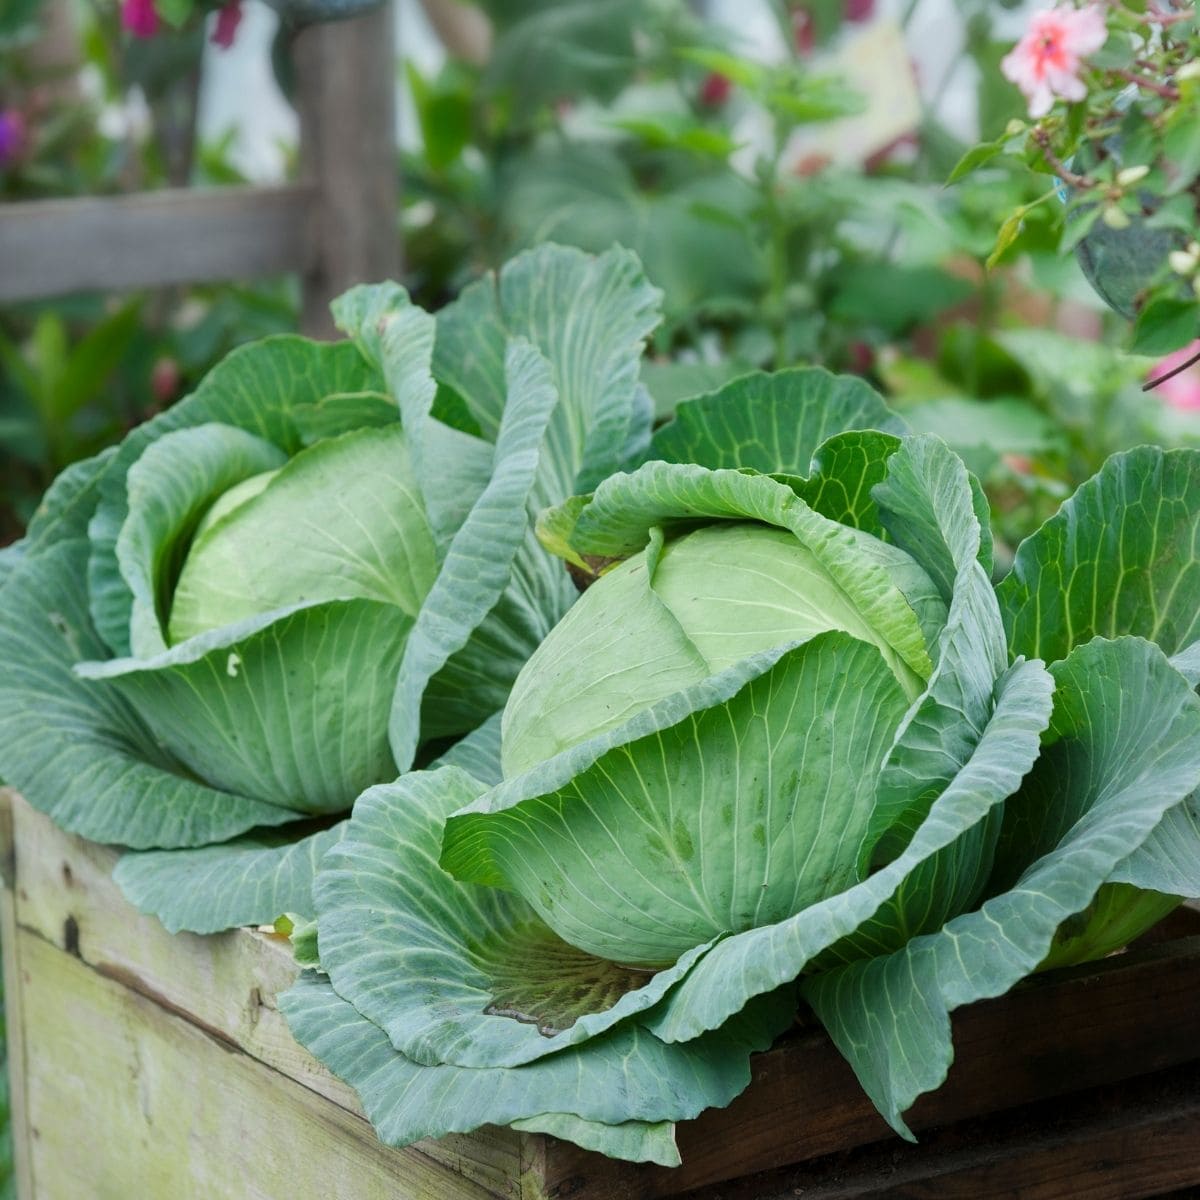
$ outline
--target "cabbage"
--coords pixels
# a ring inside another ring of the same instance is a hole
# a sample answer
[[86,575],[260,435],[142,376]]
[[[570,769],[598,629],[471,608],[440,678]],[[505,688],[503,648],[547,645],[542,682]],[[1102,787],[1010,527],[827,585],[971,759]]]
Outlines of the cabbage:
[[986,501],[960,460],[933,436],[905,436],[865,386],[810,370],[749,377],[685,405],[655,436],[650,461],[542,513],[541,539],[592,581],[521,669],[502,714],[425,770],[362,794],[343,840],[324,855],[315,885],[320,967],[280,1000],[295,1036],[356,1088],[381,1137],[393,1145],[495,1123],[548,1131],[617,1157],[677,1164],[671,1124],[727,1102],[750,1081],[750,1057],[787,1027],[802,996],[824,1024],[884,1117],[906,1137],[905,1109],[944,1079],[953,1057],[950,1011],[1007,990],[1031,973],[1122,946],[1200,886],[1200,603],[1200,453],[1143,449],[1116,457],[1019,550],[1010,576],[993,586]]
[[650,408],[636,377],[644,339],[657,322],[658,298],[632,255],[617,249],[599,257],[549,245],[518,258],[431,317],[393,285],[358,288],[335,303],[335,317],[350,339],[334,345],[277,337],[233,352],[187,399],[129,434],[120,447],[67,471],[48,493],[22,545],[5,555],[0,652],[0,775],[72,833],[149,852],[125,857],[117,876],[132,901],[173,927],[207,931],[310,911],[316,857],[341,834],[325,827],[365,789],[400,775],[501,708],[519,668],[577,594],[560,565],[535,541],[533,514],[612,472],[649,439]]

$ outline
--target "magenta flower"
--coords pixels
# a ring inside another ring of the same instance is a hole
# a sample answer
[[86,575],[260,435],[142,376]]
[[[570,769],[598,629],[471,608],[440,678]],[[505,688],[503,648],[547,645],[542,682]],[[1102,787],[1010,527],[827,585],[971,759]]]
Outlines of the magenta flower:
[[1108,35],[1103,10],[1093,5],[1078,9],[1064,5],[1034,14],[1027,32],[1001,64],[1003,74],[1020,89],[1029,102],[1029,114],[1035,118],[1045,116],[1050,110],[1056,97],[1078,102],[1086,97],[1086,88],[1079,76],[1083,58],[1103,47]]
[[845,0],[843,11],[845,20],[852,23],[860,23],[871,19],[875,9],[875,0]]
[[230,0],[219,9],[213,34],[211,39],[213,43],[224,49],[228,49],[233,43],[243,15],[242,10],[241,0]]
[[148,38],[157,34],[160,28],[160,20],[154,6],[154,0],[121,0],[121,20],[123,28],[137,38]]
[[9,165],[21,155],[26,146],[27,130],[23,114],[15,109],[0,110],[0,168]]
[[[1200,409],[1200,363],[1156,385],[1155,391],[1167,405],[1178,410],[1194,411]],[[1156,365],[1153,375],[1161,376],[1186,363],[1200,352],[1200,341],[1196,341],[1166,357]]]
[[718,72],[710,72],[702,82],[699,97],[700,102],[703,106],[711,108],[719,108],[727,102],[731,93],[732,85],[728,77]]

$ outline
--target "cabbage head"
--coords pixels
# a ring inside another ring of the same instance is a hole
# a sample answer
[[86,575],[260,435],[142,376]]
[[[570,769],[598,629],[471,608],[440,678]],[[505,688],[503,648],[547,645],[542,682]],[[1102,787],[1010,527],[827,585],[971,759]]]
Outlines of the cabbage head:
[[943,1080],[953,1058],[949,1012],[1005,991],[1034,971],[1122,945],[1200,885],[1200,668],[1200,453],[1143,449],[1115,458],[1018,552],[1012,574],[994,586],[986,500],[961,461],[934,436],[909,436],[865,384],[805,369],[748,377],[686,404],[653,439],[650,461],[542,513],[539,535],[591,585],[522,667],[502,714],[429,767],[360,796],[345,838],[325,855],[314,886],[320,967],[280,1000],[296,1037],[356,1088],[382,1139],[395,1145],[492,1123],[552,1133],[617,1157],[677,1164],[672,1124],[727,1102],[750,1082],[749,1060],[789,1026],[801,997],[814,1009],[888,1122],[907,1137],[903,1111]]
[[334,314],[349,339],[328,345],[284,336],[239,349],[216,367],[189,398],[129,434],[120,446],[66,472],[49,492],[24,541],[3,556],[0,643],[0,776],[72,833],[149,852],[125,857],[117,876],[131,900],[175,927],[205,932],[307,911],[314,861],[342,832],[329,826],[367,787],[394,779],[500,709],[519,668],[577,595],[560,564],[536,543],[533,516],[615,470],[649,441],[650,405],[637,376],[644,340],[657,321],[658,297],[632,255],[618,249],[599,257],[544,245],[472,287],[434,318],[393,285],[359,288],[337,301]]

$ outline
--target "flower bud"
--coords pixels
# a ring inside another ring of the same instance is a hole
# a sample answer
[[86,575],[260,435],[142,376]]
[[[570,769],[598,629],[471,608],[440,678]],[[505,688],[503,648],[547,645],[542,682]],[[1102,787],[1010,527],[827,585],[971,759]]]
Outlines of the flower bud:
[[1175,273],[1184,276],[1190,276],[1195,272],[1198,261],[1197,256],[1189,252],[1176,250],[1171,252],[1167,257],[1171,268]]
[[1027,127],[1026,123],[1018,118],[1013,118],[1008,123],[1005,130],[1005,137],[1011,137],[1018,136],[1026,131]]
[[1130,218],[1122,209],[1115,205],[1109,205],[1103,210],[1102,218],[1105,224],[1113,230],[1122,230],[1128,228],[1131,224]]
[[1125,168],[1116,175],[1116,182],[1121,188],[1126,188],[1138,183],[1150,174],[1150,166],[1142,164]]

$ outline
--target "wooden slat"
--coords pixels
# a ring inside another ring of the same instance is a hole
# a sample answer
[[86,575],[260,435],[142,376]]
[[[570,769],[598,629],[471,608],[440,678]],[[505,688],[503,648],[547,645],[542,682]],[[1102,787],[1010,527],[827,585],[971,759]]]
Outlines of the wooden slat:
[[[753,1063],[754,1084],[727,1109],[710,1111],[678,1129],[684,1167],[674,1170],[618,1164],[556,1141],[497,1130],[427,1142],[402,1153],[376,1148],[379,1155],[407,1154],[463,1173],[466,1198],[480,1189],[515,1200],[652,1200],[703,1187],[710,1198],[775,1195],[747,1189],[746,1177],[764,1171],[791,1172],[804,1188],[841,1186],[837,1173],[819,1176],[828,1161],[905,1162],[909,1190],[886,1193],[901,1196],[990,1196],[1002,1177],[982,1161],[942,1161],[949,1129],[925,1138],[930,1146],[907,1147],[886,1128],[823,1032],[800,1029]],[[1070,1092],[1063,1114],[1081,1112],[1086,1090],[1179,1067],[1200,1081],[1200,939],[1196,913],[1180,910],[1166,940],[1099,963],[1048,974],[1003,997],[955,1013],[956,1062],[943,1089],[921,1100],[908,1117],[917,1130],[1001,1120],[1021,1122],[1017,1106]],[[154,920],[133,914],[108,877],[116,854],[63,834],[17,798],[14,811],[19,877],[16,910],[20,954],[32,939],[78,961],[80,967],[173,1020],[182,1020],[207,1044],[229,1047],[228,1059],[254,1058],[282,1079],[302,1085],[339,1120],[359,1117],[354,1096],[292,1042],[272,999],[296,972],[284,944],[243,930],[212,938],[167,935]],[[1156,1191],[1126,1191],[1128,1175],[1121,1163],[1094,1161],[1095,1197],[1150,1195],[1200,1179],[1200,1125],[1187,1100],[1156,1105],[1151,1098],[1126,1120],[1113,1112],[1061,1139],[1084,1157],[1101,1154],[1107,1136],[1117,1145],[1126,1126],[1160,1142],[1160,1153],[1145,1165]],[[960,1191],[923,1190],[927,1159],[930,1178],[965,1180]],[[1003,1149],[1000,1125],[971,1136]],[[41,1045],[40,1037],[23,1028],[29,1046]],[[876,1192],[828,1191],[829,1198]],[[1028,1195],[1057,1200],[1053,1190]],[[1052,1184],[1048,1157],[1040,1170]],[[1023,1155],[1038,1150],[1017,1140]],[[36,969],[22,973],[26,990]]]
[[334,330],[328,302],[354,285],[398,278],[400,266],[399,187],[396,147],[394,14],[390,1],[354,20],[309,25],[298,32],[293,46],[300,125],[301,176],[316,188],[313,229],[314,255],[304,275],[302,329],[311,336],[331,336]]
[[307,270],[313,257],[310,235],[314,188],[299,186],[178,190],[109,197],[0,204],[0,301],[39,299],[88,290],[117,291],[168,285],[251,278]]
[[[917,1131],[1175,1066],[1200,1061],[1200,936],[1190,936],[1041,977],[999,999],[969,1006],[953,1015],[956,1061],[943,1088],[920,1099],[907,1118]],[[724,1110],[711,1110],[677,1128],[683,1166],[675,1170],[647,1167],[628,1171],[572,1147],[552,1142],[547,1164],[547,1186],[577,1200],[639,1200],[676,1195],[691,1189],[883,1140],[901,1146],[863,1093],[847,1064],[822,1031],[796,1033],[775,1049],[754,1059],[752,1086]]]
[[0,788],[0,870],[3,876],[3,886],[0,890],[0,947],[3,951],[5,1027],[7,1036],[7,1059],[6,1064],[9,1101],[9,1128],[13,1157],[13,1171],[17,1196],[22,1199],[34,1196],[29,1139],[29,1124],[26,1109],[26,1031],[23,1019],[23,977],[19,958],[14,898],[16,865],[13,818],[8,793]]
[[815,1161],[787,1170],[748,1178],[692,1194],[689,1200],[872,1200],[1133,1200],[1161,1196],[1196,1197],[1200,1180],[1200,1072],[1188,1067],[1085,1093],[1067,1105],[1043,1103],[978,1121],[969,1121],[924,1137],[920,1145],[881,1144]]
[[[118,852],[64,833],[15,794],[11,799],[20,876],[16,920],[20,927],[73,954],[106,977],[186,1019],[208,1035],[244,1051],[350,1113],[362,1115],[356,1095],[294,1041],[274,999],[293,982],[297,972],[287,940],[243,929],[209,937],[167,933],[156,919],[138,914],[129,906],[110,877]],[[421,1144],[416,1152],[441,1163],[499,1196],[519,1196],[521,1135],[506,1129],[488,1128],[471,1135],[456,1135]]]
[[19,953],[28,973],[23,1017],[30,1046],[37,1049],[27,1081],[37,1200],[156,1198],[220,1200],[494,1200],[491,1192],[452,1174],[418,1151],[387,1151],[380,1146],[369,1124],[170,1012],[26,930],[20,930]]

